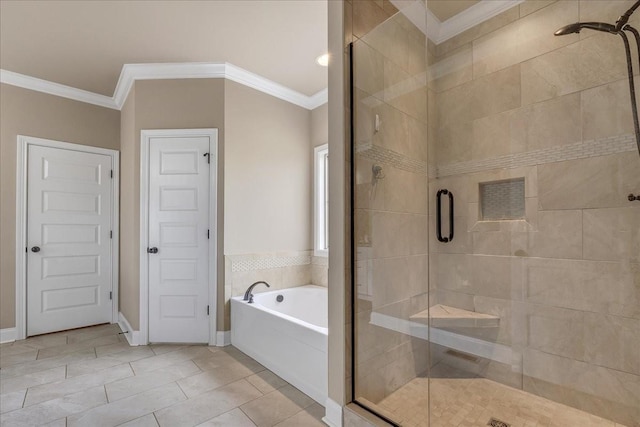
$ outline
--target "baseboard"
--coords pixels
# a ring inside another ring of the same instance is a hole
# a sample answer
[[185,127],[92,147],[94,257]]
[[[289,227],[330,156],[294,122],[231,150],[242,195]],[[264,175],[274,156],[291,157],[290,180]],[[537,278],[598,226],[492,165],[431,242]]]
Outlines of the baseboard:
[[119,311],[118,320],[118,324],[123,332],[125,332],[124,335],[128,342],[130,346],[136,346],[140,345],[139,338],[139,331],[133,330],[123,313]]
[[329,398],[327,398],[325,405],[325,417],[322,418],[322,421],[326,424],[331,427],[342,427],[343,424],[342,419],[342,412],[343,410],[341,405]]
[[217,331],[216,336],[216,346],[220,347],[229,346],[231,343],[231,331]]
[[15,341],[17,337],[17,330],[14,326],[14,328],[10,328],[0,329],[0,343],[4,343],[11,342]]

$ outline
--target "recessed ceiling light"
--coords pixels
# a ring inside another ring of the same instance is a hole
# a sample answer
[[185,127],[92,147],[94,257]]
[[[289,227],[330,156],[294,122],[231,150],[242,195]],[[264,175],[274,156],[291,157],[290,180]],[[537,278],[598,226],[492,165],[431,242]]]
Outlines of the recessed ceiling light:
[[320,65],[326,67],[328,66],[329,60],[329,54],[327,53],[316,58],[316,62]]

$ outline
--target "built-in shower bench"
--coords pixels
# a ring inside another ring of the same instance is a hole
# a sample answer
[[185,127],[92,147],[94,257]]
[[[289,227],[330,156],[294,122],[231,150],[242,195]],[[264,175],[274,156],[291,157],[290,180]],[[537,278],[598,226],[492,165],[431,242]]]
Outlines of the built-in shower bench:
[[500,320],[498,316],[470,311],[439,304],[437,304],[410,317],[410,320],[421,323],[426,324],[430,321],[430,326],[437,328],[472,327],[498,327]]

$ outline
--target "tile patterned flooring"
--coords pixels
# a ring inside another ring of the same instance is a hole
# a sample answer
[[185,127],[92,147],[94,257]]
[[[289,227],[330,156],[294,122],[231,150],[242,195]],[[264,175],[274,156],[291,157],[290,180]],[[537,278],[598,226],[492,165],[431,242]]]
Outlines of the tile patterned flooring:
[[622,425],[544,398],[483,378],[447,377],[449,378],[432,378],[430,383],[427,378],[416,378],[379,402],[378,406],[388,413],[395,421],[400,421],[403,427],[428,427],[429,407],[428,397],[431,392],[431,427],[486,427],[492,417],[510,424],[513,427],[625,427]]
[[102,325],[40,336],[0,345],[0,426],[118,426],[221,426],[242,427],[267,426],[290,427],[314,427],[325,426],[320,420],[324,414],[324,408],[252,359],[233,347],[220,347],[165,345],[130,347],[116,325]]

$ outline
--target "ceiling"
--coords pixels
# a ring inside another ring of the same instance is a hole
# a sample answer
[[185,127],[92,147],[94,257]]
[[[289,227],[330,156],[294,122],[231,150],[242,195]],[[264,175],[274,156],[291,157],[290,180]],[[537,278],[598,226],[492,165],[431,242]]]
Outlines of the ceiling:
[[[0,68],[110,97],[113,95],[124,64],[149,63],[228,62],[308,96],[314,95],[327,87],[327,69],[318,65],[314,59],[327,51],[327,0],[224,0],[206,1],[184,0],[131,0],[125,1],[103,0],[88,1],[66,0],[0,0]],[[480,0],[427,0],[428,8],[442,22],[476,4]]]
[[1,0],[0,5],[0,68],[108,96],[113,95],[123,64],[132,63],[189,62],[228,62],[309,96],[327,88],[327,68],[318,66],[315,59],[327,51],[327,0],[262,1],[110,1],[13,1]]
[[443,22],[463,11],[476,4],[481,0],[427,0],[427,8],[437,17],[440,22]]

